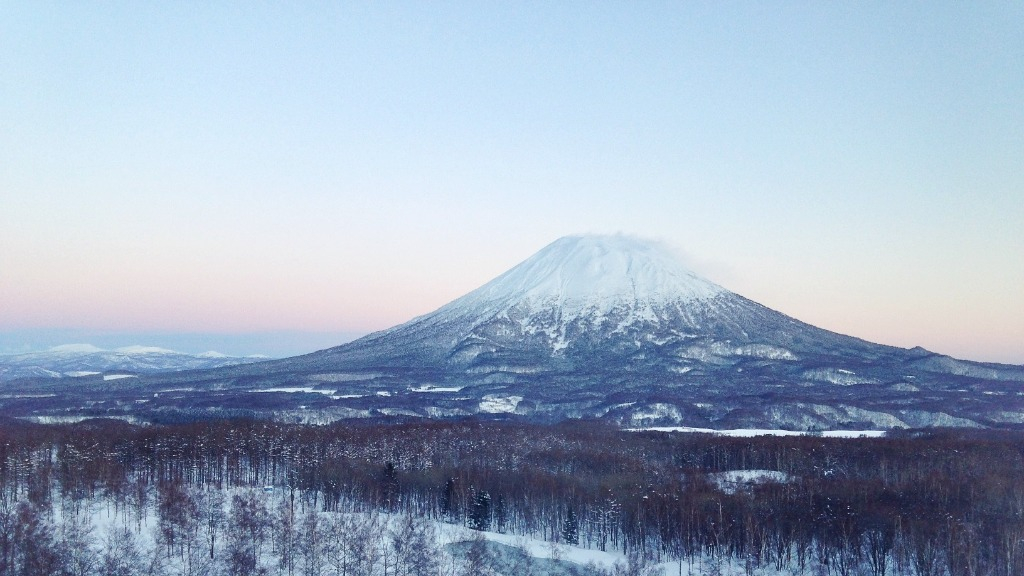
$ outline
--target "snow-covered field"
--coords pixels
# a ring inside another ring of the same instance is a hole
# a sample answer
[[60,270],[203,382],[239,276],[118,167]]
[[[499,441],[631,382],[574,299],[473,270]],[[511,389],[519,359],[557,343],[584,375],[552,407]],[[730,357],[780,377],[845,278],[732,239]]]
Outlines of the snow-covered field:
[[775,429],[742,429],[720,430],[679,426],[669,426],[667,427],[654,427],[630,428],[626,431],[640,432],[645,431],[695,433],[702,433],[722,436],[737,437],[784,436],[817,436],[833,438],[877,438],[886,436],[886,430],[845,430],[823,431],[798,431]]
[[785,483],[790,480],[789,475],[783,472],[771,470],[756,470],[734,470],[707,474],[709,479],[722,491],[728,494],[734,494],[754,485],[770,483]]
[[333,389],[319,389],[311,387],[280,387],[276,388],[271,388],[255,390],[251,392],[262,393],[316,393],[326,395],[334,395],[337,391]]
[[479,404],[479,411],[486,413],[514,413],[519,403],[523,400],[523,396],[511,395],[502,395],[490,394],[484,396]]

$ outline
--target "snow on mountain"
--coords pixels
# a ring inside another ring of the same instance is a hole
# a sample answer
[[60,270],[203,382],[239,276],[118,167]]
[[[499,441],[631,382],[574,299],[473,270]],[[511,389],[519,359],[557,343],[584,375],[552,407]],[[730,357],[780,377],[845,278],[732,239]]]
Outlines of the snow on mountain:
[[592,329],[622,331],[632,327],[658,323],[668,311],[707,302],[726,292],[723,288],[698,276],[687,268],[665,247],[626,236],[571,236],[560,239],[492,281],[419,320],[434,323],[457,322],[468,319],[474,326],[496,319],[506,319],[528,334],[547,334],[555,351],[565,349],[574,324]]
[[596,326],[614,312],[628,311],[631,316],[626,321],[656,320],[655,308],[699,300],[709,300],[724,292],[723,288],[700,277],[683,266],[668,249],[659,244],[641,241],[627,236],[572,236],[563,238],[549,245],[532,257],[478,289],[441,308],[434,315],[471,315],[482,317],[512,308],[519,308],[528,313],[542,313],[553,308],[558,309],[561,323],[568,324],[582,316]]

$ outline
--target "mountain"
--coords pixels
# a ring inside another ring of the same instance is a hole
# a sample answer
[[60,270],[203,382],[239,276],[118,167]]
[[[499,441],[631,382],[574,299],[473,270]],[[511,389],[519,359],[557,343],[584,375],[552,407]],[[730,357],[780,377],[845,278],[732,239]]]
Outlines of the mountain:
[[740,358],[787,361],[826,352],[856,358],[891,355],[898,350],[821,330],[757,304],[700,277],[683,266],[671,251],[661,245],[624,236],[577,236],[560,239],[491,282],[429,314],[355,342],[312,355],[311,360],[334,362],[348,366],[431,367],[480,373],[558,373],[663,371],[676,374],[731,363]]
[[[605,418],[626,426],[685,425],[698,427],[887,428],[930,426],[1024,427],[1024,367],[958,360],[919,348],[909,349],[880,345],[814,327],[735,294],[687,269],[671,250],[657,243],[620,236],[566,236],[492,281],[433,312],[341,346],[298,357],[213,370],[146,376],[117,390],[125,401],[135,394],[149,394],[135,412],[203,416],[228,413],[270,414],[281,419],[327,421],[339,418],[405,415],[435,417],[513,413],[534,419]],[[63,391],[43,409],[84,402],[89,393]]]
[[45,351],[18,354],[0,355],[0,382],[33,377],[53,378],[90,376],[112,372],[138,374],[222,367],[266,359],[261,357],[245,358],[230,357],[216,352],[208,352],[196,355],[183,353],[162,348],[137,345],[107,350],[88,344],[68,344],[53,347]]

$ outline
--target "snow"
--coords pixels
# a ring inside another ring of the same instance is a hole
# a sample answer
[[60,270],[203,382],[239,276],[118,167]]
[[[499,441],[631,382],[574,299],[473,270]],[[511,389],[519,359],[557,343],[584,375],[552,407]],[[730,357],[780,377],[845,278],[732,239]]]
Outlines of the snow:
[[97,375],[101,373],[97,371],[73,371],[64,373],[64,376],[73,377],[81,377]]
[[1024,412],[1001,411],[991,416],[991,420],[998,422],[1021,424],[1024,424]]
[[225,354],[215,351],[211,350],[197,355],[198,357],[203,358],[228,358],[229,356]]
[[383,373],[322,373],[309,376],[308,379],[312,381],[323,382],[344,382],[370,380],[383,376]]
[[920,410],[902,410],[899,413],[901,419],[906,423],[908,427],[950,427],[973,428],[982,428],[983,426],[969,419],[958,417],[942,412],[935,412]]
[[878,430],[867,430],[851,431],[837,430],[835,431],[824,431],[820,433],[820,436],[834,438],[860,438],[867,437],[878,438],[886,436],[886,431]]
[[805,371],[803,375],[807,379],[827,382],[839,385],[874,384],[879,383],[877,379],[858,376],[852,371],[844,369],[832,368],[820,368]]
[[[683,265],[675,254],[661,244],[622,235],[605,236],[571,236],[559,239],[523,262],[476,290],[448,304],[430,315],[411,321],[444,322],[465,318],[483,320],[509,313],[522,322],[522,331],[529,333],[546,333],[556,351],[566,347],[566,326],[578,321],[597,328],[614,316],[616,330],[639,324],[656,324],[659,320],[659,310],[697,300],[710,300],[728,291],[698,276]],[[538,313],[550,319],[552,308],[556,311],[552,321],[537,322],[533,315]]]
[[108,374],[103,376],[104,381],[116,380],[128,378],[136,378],[138,375],[130,374]]
[[56,394],[2,394],[0,398],[7,399],[39,398],[47,398],[56,397]]
[[625,431],[639,432],[644,431],[702,433],[733,437],[784,436],[798,436],[811,435],[834,438],[854,438],[869,437],[876,438],[885,436],[887,431],[879,430],[842,430],[814,432],[773,429],[744,429],[720,430],[679,426],[657,427],[629,428]]
[[660,403],[655,403],[635,408],[631,415],[631,419],[634,423],[641,424],[646,420],[667,420],[675,422],[682,420],[682,414],[676,406],[670,404]]
[[446,387],[426,385],[422,385],[416,388],[410,388],[410,391],[416,393],[433,393],[456,392],[461,391],[463,387],[459,386],[455,387]]
[[479,411],[487,413],[514,413],[519,403],[523,400],[523,396],[490,394],[484,396],[479,404]]
[[436,522],[438,540],[441,545],[468,541],[478,534],[488,541],[519,549],[535,559],[555,559],[570,562],[581,566],[592,564],[609,570],[616,562],[625,563],[626,557],[622,554],[554,543],[530,537],[486,531],[477,532],[460,525]]
[[545,302],[553,299],[565,303],[606,305],[608,301],[659,302],[712,298],[725,290],[699,277],[683,266],[675,255],[659,244],[621,235],[609,236],[572,236],[559,239],[477,291],[479,295],[503,299],[511,295],[527,301]]
[[734,494],[757,484],[774,483],[785,483],[789,481],[789,475],[781,471],[753,469],[755,470],[734,470],[707,474],[708,479],[716,485],[719,489],[728,494]]
[[280,387],[276,388],[271,388],[255,390],[251,390],[251,392],[258,393],[317,393],[325,395],[331,395],[336,394],[337,390],[331,389],[318,389],[311,387]]
[[[43,415],[41,416],[26,416],[17,418],[41,424],[72,424],[95,418],[98,416],[82,415]],[[139,419],[131,415],[116,414],[114,415],[105,415],[101,418],[116,420],[120,420],[135,425],[143,426],[149,424],[144,420]]]

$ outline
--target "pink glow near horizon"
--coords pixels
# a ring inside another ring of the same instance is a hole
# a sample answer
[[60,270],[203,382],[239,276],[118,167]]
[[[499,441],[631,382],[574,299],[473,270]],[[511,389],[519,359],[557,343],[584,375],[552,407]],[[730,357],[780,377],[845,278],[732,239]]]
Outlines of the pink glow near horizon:
[[[278,331],[367,333],[395,325],[432,310],[477,287],[519,261],[514,257],[488,263],[485,273],[460,267],[457,256],[453,265],[434,258],[432,266],[446,272],[424,275],[422,270],[382,265],[375,271],[365,267],[355,277],[337,272],[342,266],[305,278],[296,271],[273,269],[234,278],[184,274],[184,265],[172,266],[161,274],[127,273],[110,278],[59,275],[35,277],[36,289],[17,291],[15,284],[0,287],[0,300],[19,304],[4,311],[0,330],[63,327],[129,332],[161,331],[182,332],[241,333]],[[1020,363],[1024,331],[993,299],[990,306],[965,305],[960,310],[944,310],[943,330],[933,328],[940,303],[894,294],[890,302],[862,298],[846,302],[831,301],[826,295],[800,301],[797,290],[783,290],[777,284],[760,296],[735,288],[738,292],[817,326],[872,341],[905,347],[918,346],[963,358]],[[758,290],[758,283],[747,278],[748,290]],[[728,282],[712,278],[732,289]]]

